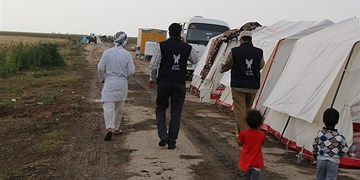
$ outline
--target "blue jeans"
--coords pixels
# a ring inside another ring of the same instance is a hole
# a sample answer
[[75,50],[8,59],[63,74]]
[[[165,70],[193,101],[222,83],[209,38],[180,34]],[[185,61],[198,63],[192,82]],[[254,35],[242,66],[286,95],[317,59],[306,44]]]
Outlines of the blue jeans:
[[243,177],[240,179],[245,180],[260,180],[260,169],[256,168],[250,167],[248,172],[242,175],[241,177]]
[[317,165],[317,180],[335,180],[337,179],[338,171],[338,164],[328,160],[318,160]]
[[[168,144],[175,145],[177,140],[180,127],[181,115],[186,93],[186,89],[185,84],[158,83],[157,86],[156,113],[157,127],[158,131],[158,135],[161,140],[168,140]],[[167,129],[166,120],[166,111],[169,106],[169,99],[170,101],[170,112],[171,116],[169,125],[169,129]]]

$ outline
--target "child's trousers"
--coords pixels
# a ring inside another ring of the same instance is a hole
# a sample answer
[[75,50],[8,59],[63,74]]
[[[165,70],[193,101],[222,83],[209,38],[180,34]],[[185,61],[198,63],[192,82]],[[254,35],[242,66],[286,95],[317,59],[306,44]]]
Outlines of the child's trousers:
[[317,180],[336,180],[337,178],[338,172],[338,168],[339,164],[336,163],[328,160],[319,160],[317,163]]
[[248,172],[244,174],[243,174],[241,179],[244,180],[260,180],[260,172],[261,170],[257,168],[251,167],[250,167]]

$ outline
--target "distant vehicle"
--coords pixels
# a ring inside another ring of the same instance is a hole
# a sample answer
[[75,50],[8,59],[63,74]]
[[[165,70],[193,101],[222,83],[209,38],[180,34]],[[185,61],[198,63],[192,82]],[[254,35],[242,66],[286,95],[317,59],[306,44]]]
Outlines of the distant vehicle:
[[94,33],[91,33],[89,37],[88,38],[88,43],[95,43],[96,45],[97,41],[97,38]]
[[[139,29],[138,30],[137,42],[136,49],[136,58],[142,59],[151,60],[152,54],[153,56],[154,47],[156,47],[156,44],[165,40],[166,40],[167,35],[167,31],[166,30],[158,29],[145,28],[141,28]],[[148,49],[145,48],[148,47]]]
[[[207,45],[210,39],[230,29],[229,25],[224,21],[220,20],[205,18],[201,16],[196,16],[191,18],[190,18],[179,22],[183,29],[181,35],[183,39],[193,47],[196,51],[199,57],[200,58],[204,52]],[[191,78],[193,73],[196,68],[197,64],[192,65],[189,61],[188,63],[187,70],[187,76],[189,79]]]

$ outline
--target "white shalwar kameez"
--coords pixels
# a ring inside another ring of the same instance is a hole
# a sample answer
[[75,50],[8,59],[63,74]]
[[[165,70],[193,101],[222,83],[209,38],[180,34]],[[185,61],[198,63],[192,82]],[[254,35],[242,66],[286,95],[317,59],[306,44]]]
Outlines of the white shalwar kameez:
[[132,55],[127,51],[120,45],[120,46],[115,47],[105,50],[98,65],[98,70],[99,80],[104,83],[104,85],[101,94],[101,102],[103,102],[103,106],[105,123],[106,129],[113,128],[111,129],[119,130],[124,109],[125,100],[127,99],[128,91],[128,80],[133,76],[135,72],[135,68],[133,60]]

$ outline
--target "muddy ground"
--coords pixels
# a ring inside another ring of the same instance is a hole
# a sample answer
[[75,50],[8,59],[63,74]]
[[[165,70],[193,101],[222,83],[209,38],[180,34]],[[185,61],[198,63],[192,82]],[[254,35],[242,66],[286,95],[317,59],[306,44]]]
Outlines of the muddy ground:
[[[199,103],[199,97],[188,91],[183,111],[181,128],[176,150],[169,150],[158,146],[158,138],[156,133],[155,108],[156,91],[147,87],[149,61],[135,59],[136,69],[136,74],[129,82],[129,98],[126,102],[125,113],[121,128],[125,133],[114,137],[110,143],[103,140],[105,132],[101,105],[99,101],[102,84],[98,82],[96,68],[103,51],[113,44],[90,44],[85,47],[86,51],[82,64],[76,70],[71,72],[74,81],[44,81],[43,86],[34,87],[13,98],[19,101],[25,100],[29,102],[10,107],[0,107],[0,179],[136,179],[219,179],[224,180],[239,179],[240,173],[237,167],[238,158],[241,148],[237,146],[232,131],[235,125],[233,118],[233,113],[223,108],[210,104]],[[296,163],[296,153],[292,151],[286,153],[285,146],[278,143],[272,135],[268,134],[263,149],[266,167],[261,173],[262,179],[314,179],[316,173],[315,166],[305,160],[300,164]],[[44,94],[49,88],[58,90],[61,94],[61,98],[55,99],[53,103],[41,103],[30,100]],[[341,169],[338,179],[359,179],[360,175],[359,170]],[[11,78],[1,81],[1,86],[11,86]],[[3,92],[5,88],[0,87]]]

